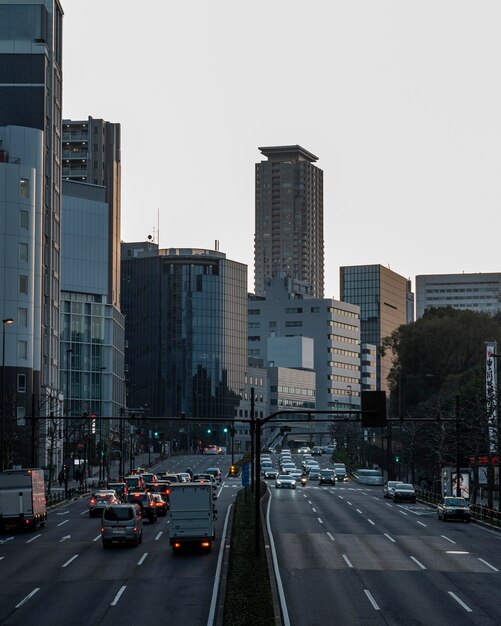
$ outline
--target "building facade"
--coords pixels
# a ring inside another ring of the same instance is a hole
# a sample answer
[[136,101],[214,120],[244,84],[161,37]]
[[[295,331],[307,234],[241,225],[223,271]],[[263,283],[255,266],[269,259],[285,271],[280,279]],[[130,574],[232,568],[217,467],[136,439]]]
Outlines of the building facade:
[[461,310],[470,310],[495,314],[501,310],[501,273],[463,273],[459,274],[416,275],[416,319],[421,318],[427,308],[450,307]]
[[2,381],[6,383],[1,395],[6,401],[5,427],[6,448],[2,465],[39,463],[38,452],[44,441],[32,440],[26,419],[60,415],[62,400],[59,385],[59,352],[61,184],[62,28],[63,12],[58,0],[33,0],[21,3],[1,0],[0,8],[0,178],[0,248],[15,253],[0,260],[0,308],[4,319],[14,320],[6,331],[5,361],[2,365]]
[[122,311],[126,318],[126,353],[128,406],[148,406],[148,416],[174,416],[200,417],[205,425],[215,418],[232,421],[243,389],[247,362],[246,340],[247,334],[247,266],[227,259],[225,254],[218,251],[198,249],[160,249],[153,243],[124,244],[122,246]]
[[381,352],[382,341],[401,325],[410,323],[414,320],[410,316],[411,308],[409,304],[413,299],[409,280],[381,265],[346,266],[340,268],[340,297],[342,301],[351,303],[360,307],[360,326],[362,342],[376,346],[377,356],[377,390],[389,391],[387,378],[392,366],[392,355],[387,353],[383,356]]
[[323,171],[313,164],[319,159],[299,145],[287,146],[265,147],[258,148],[267,159],[255,165],[255,264],[255,294],[265,297],[267,280],[285,274],[289,277],[305,283],[309,294],[322,299],[324,290],[323,186]]

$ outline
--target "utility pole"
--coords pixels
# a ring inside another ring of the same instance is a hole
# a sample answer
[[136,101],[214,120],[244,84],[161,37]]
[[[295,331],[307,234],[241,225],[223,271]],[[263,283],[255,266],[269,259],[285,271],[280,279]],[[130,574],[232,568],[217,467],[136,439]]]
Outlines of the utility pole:
[[253,386],[250,390],[251,395],[250,398],[250,421],[251,451],[251,492],[254,493],[254,467],[255,445],[254,447],[255,439],[255,390]]
[[456,497],[461,497],[461,466],[460,462],[459,439],[459,395],[456,395],[456,411],[455,416],[456,438]]
[[259,558],[260,546],[260,459],[261,437],[261,420],[257,419],[255,422],[256,444],[256,458],[255,469],[256,473],[255,480],[255,556]]

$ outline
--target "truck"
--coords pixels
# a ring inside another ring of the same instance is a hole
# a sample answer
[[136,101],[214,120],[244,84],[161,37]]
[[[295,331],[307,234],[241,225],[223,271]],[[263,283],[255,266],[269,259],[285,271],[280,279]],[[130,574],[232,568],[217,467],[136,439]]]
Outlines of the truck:
[[183,547],[194,546],[209,552],[216,535],[215,524],[217,514],[214,503],[213,490],[210,482],[193,482],[189,483],[170,483],[169,536],[170,545],[174,552],[179,552]]
[[47,518],[47,513],[45,493],[44,474],[42,469],[20,469],[0,472],[0,531],[12,528],[23,528],[34,531],[39,527],[43,527]]

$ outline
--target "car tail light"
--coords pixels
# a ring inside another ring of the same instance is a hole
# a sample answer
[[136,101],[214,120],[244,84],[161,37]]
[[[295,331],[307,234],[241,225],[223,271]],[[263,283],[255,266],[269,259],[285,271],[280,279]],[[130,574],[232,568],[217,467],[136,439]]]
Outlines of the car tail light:
[[105,532],[104,531],[104,527],[101,527],[101,533]]
[[170,495],[170,489],[166,489],[165,492],[165,494]]
[[26,524],[30,524],[30,520],[28,519],[26,519],[25,522]]
[[133,532],[137,532],[138,531],[138,527],[134,527],[133,530]]
[[91,504],[93,504],[97,501],[96,500],[95,498],[91,498],[90,501]]
[[181,543],[177,542],[173,544],[174,549],[175,548],[179,548],[181,547]]
[[207,548],[211,545],[210,544],[208,541],[205,541],[201,542],[201,547],[203,547]]

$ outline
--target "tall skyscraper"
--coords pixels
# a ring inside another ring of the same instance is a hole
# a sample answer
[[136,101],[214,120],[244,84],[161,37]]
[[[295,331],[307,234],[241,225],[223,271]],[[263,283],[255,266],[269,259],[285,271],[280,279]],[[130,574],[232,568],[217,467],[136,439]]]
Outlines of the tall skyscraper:
[[11,443],[10,428],[18,442],[16,451],[8,450],[6,463],[29,463],[26,417],[34,413],[39,416],[59,413],[59,342],[60,252],[62,93],[62,29],[63,11],[58,0],[27,0],[23,2],[0,0],[0,248],[9,252],[0,258],[0,311],[2,318],[14,320],[8,330],[2,376],[6,404],[4,418],[5,436]]
[[410,281],[393,271],[381,265],[372,265],[340,267],[340,300],[360,306],[360,326],[362,343],[376,345],[377,355],[377,389],[388,391],[387,377],[392,367],[392,354],[381,355],[382,340],[389,335],[400,326],[413,321],[413,296],[410,286]]
[[289,278],[304,282],[309,295],[323,299],[324,283],[323,191],[323,172],[313,164],[319,159],[299,145],[258,148],[267,159],[255,165],[255,292],[257,296],[266,296],[266,280],[285,275]]

